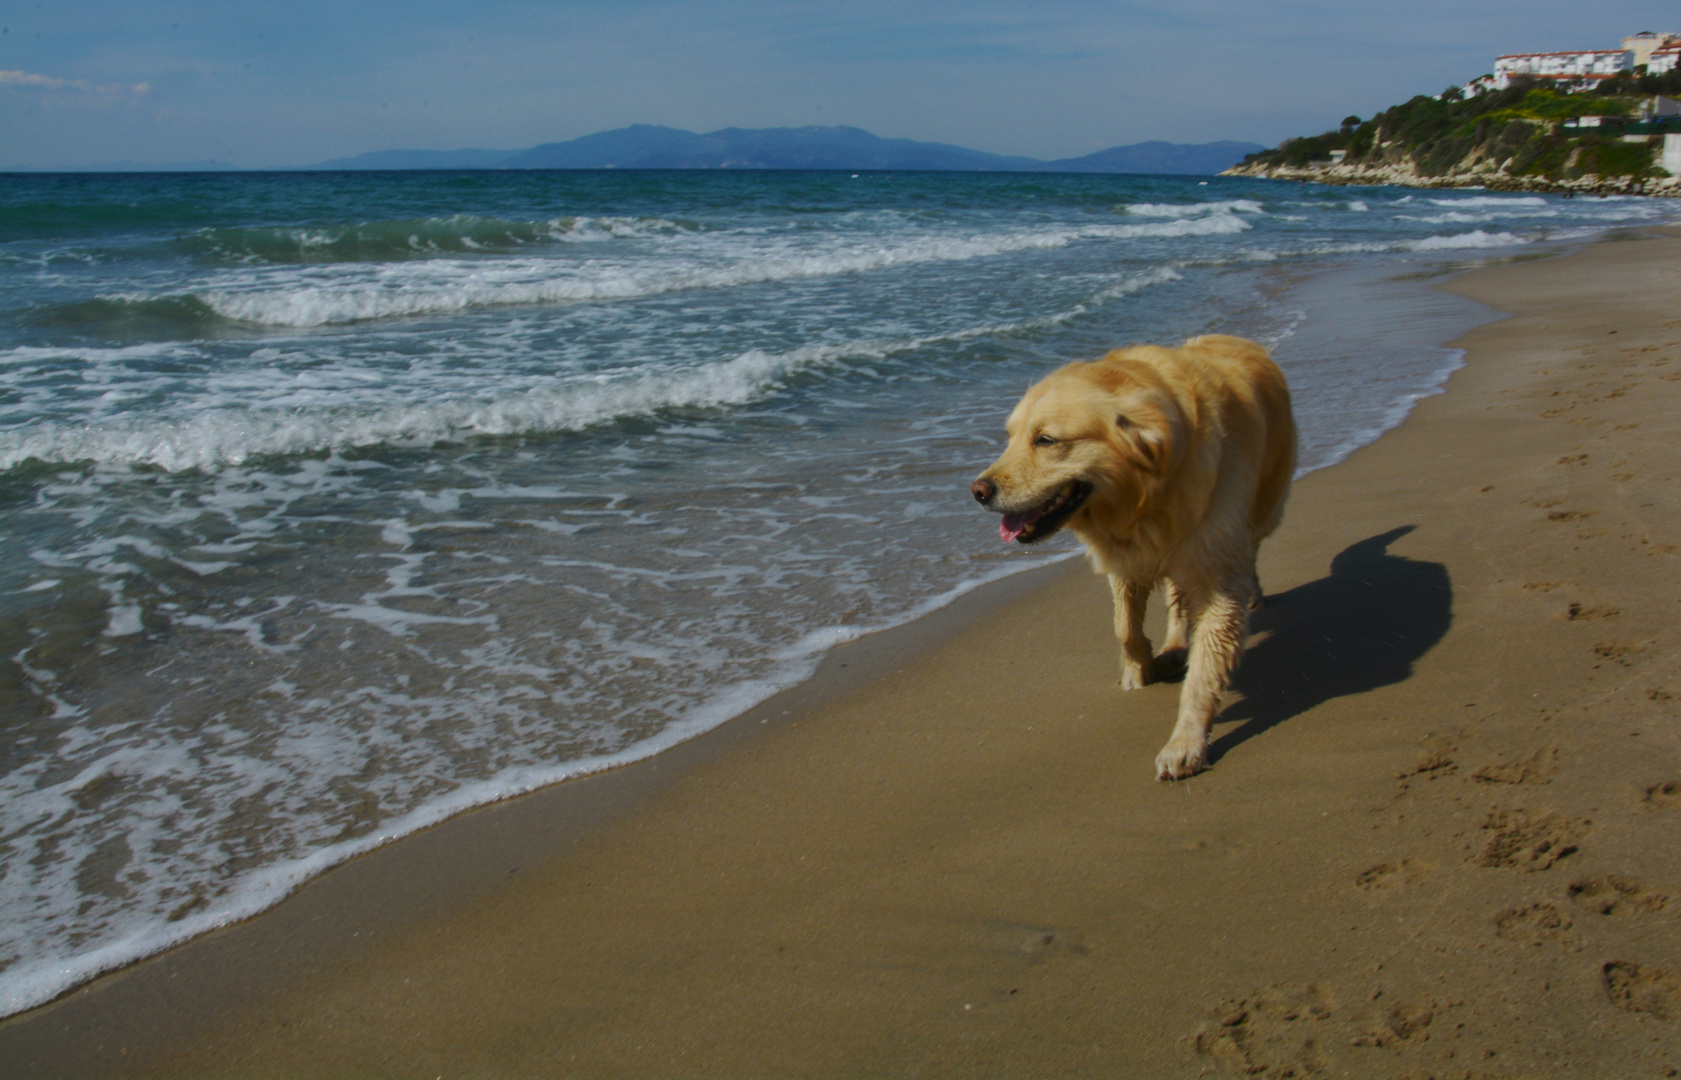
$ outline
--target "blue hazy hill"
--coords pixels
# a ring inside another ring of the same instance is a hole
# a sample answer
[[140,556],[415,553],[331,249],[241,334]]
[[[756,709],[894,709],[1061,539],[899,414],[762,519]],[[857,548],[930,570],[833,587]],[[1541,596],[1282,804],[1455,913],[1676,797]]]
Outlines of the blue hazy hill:
[[1024,169],[1037,164],[1033,159],[995,155],[944,144],[882,138],[852,126],[757,129],[727,128],[703,135],[666,127],[638,125],[562,143],[544,144],[511,156],[506,168],[685,168],[930,170],[959,171]]
[[421,150],[388,150],[365,153],[351,158],[335,159],[302,168],[312,171],[364,170],[492,169],[501,167],[512,152],[501,150],[462,149],[445,151]]
[[1051,161],[992,154],[947,144],[879,137],[858,128],[841,126],[758,129],[727,128],[704,134],[655,125],[635,125],[566,141],[539,145],[524,150],[380,151],[320,163],[307,168],[323,170],[502,169],[603,169],[607,168],[994,171],[1055,171],[1213,175],[1264,148],[1258,144],[1228,141],[1188,146],[1157,141],[1106,149],[1084,157]]
[[1142,143],[1109,148],[1083,157],[1053,161],[1034,167],[1041,171],[1152,174],[1208,175],[1216,174],[1254,152],[1249,142],[1221,141],[1202,144],[1175,144],[1162,141],[1148,141]]

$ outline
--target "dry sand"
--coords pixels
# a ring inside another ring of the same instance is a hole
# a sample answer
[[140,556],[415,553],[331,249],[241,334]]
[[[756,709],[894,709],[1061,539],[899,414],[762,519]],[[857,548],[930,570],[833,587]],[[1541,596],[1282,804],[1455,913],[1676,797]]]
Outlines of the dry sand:
[[335,1077],[710,1077],[1029,1076],[1673,1077],[1681,1074],[1681,862],[1681,239],[1597,243],[1574,255],[1471,272],[1448,287],[1515,315],[1466,336],[1470,363],[1403,425],[1347,462],[1303,479],[1261,565],[1269,598],[1216,736],[1214,769],[1176,785],[1154,781],[1150,763],[1171,725],[1177,686],[1121,693],[1105,586],[1075,564],[993,592],[917,630],[839,652],[823,681],[655,764],[462,818],[331,873],[270,914],[114,976],[0,1027],[4,1076]]

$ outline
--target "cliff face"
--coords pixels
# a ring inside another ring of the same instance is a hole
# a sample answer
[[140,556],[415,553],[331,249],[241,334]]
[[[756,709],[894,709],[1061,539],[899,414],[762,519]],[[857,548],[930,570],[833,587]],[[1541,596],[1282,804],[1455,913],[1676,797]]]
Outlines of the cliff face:
[[1441,188],[1478,187],[1496,190],[1681,195],[1681,180],[1658,167],[1665,125],[1637,122],[1643,86],[1631,78],[1626,86],[1612,84],[1595,91],[1574,93],[1530,83],[1464,100],[1451,92],[1441,98],[1417,97],[1364,122],[1349,116],[1340,128],[1317,136],[1288,140],[1275,149],[1254,154],[1223,174],[1344,184],[1387,184]]

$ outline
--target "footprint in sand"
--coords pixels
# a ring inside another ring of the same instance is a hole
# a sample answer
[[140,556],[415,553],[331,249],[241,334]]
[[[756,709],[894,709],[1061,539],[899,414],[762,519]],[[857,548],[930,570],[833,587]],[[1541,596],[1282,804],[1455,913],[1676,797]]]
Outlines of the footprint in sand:
[[1603,916],[1628,915],[1638,912],[1655,913],[1663,910],[1669,902],[1669,897],[1631,879],[1615,875],[1605,875],[1579,880],[1568,887],[1567,894],[1571,899]]
[[1502,912],[1495,920],[1497,936],[1506,940],[1537,947],[1550,943],[1569,949],[1577,948],[1572,923],[1555,905],[1548,903],[1536,903],[1525,907],[1515,907]]
[[1416,776],[1423,776],[1428,779],[1435,779],[1451,775],[1458,769],[1454,759],[1455,747],[1448,745],[1427,750],[1411,768],[1396,774],[1396,778],[1403,781]]
[[1491,810],[1482,828],[1492,834],[1476,864],[1486,867],[1505,867],[1541,872],[1578,850],[1578,839],[1591,823],[1573,820],[1556,812],[1538,814],[1525,810]]
[[1433,999],[1424,1000],[1391,1004],[1366,1026],[1366,1030],[1351,1041],[1351,1045],[1383,1048],[1419,1042],[1429,1038],[1428,1030],[1441,1008]]
[[1681,980],[1668,970],[1626,961],[1613,961],[1605,964],[1602,970],[1603,986],[1612,1004],[1627,1011],[1652,1015],[1660,1019],[1681,1019]]
[[1333,1003],[1328,993],[1314,984],[1298,988],[1272,986],[1244,998],[1223,1000],[1191,1039],[1196,1054],[1209,1058],[1231,1072],[1242,1076],[1293,1077],[1323,1073],[1330,1064],[1325,1050],[1334,1036],[1325,1023],[1332,1015]]
[[1631,665],[1629,654],[1638,651],[1638,645],[1626,642],[1602,642],[1595,645],[1592,650],[1594,655],[1604,661],[1610,661],[1626,667]]
[[1645,792],[1644,802],[1653,809],[1671,808],[1681,804],[1681,781],[1667,781],[1647,788]]
[[1547,783],[1557,770],[1558,747],[1549,745],[1540,748],[1521,760],[1489,764],[1473,774],[1473,781],[1483,783],[1519,784]]
[[1423,861],[1409,858],[1393,862],[1380,863],[1361,872],[1356,879],[1356,886],[1367,891],[1378,891],[1401,885],[1414,883],[1425,877],[1433,867]]

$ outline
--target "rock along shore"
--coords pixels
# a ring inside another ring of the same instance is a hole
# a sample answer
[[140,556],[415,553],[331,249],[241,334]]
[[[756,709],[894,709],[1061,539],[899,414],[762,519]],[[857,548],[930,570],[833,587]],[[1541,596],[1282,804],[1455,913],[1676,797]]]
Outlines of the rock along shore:
[[1681,197],[1681,178],[1671,177],[1639,179],[1627,176],[1604,177],[1588,174],[1578,178],[1553,180],[1544,177],[1507,175],[1487,161],[1469,170],[1457,170],[1441,175],[1422,175],[1412,162],[1377,166],[1318,163],[1302,166],[1243,164],[1228,169],[1218,175],[1310,182],[1343,186],[1388,185],[1436,189],[1476,188],[1496,191],[1596,195],[1612,194]]

